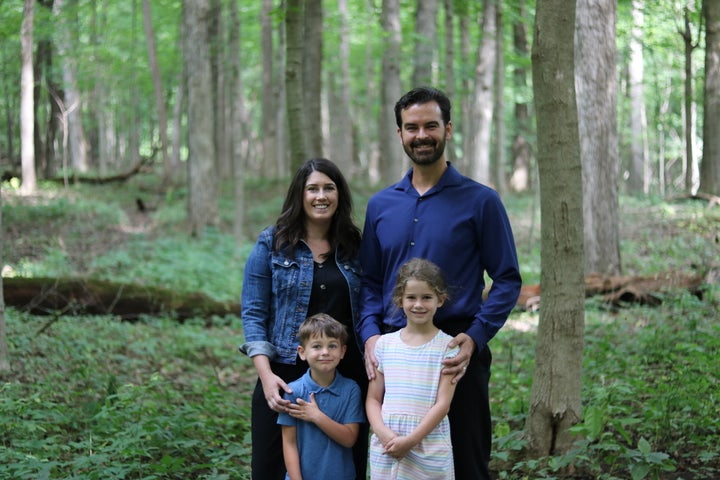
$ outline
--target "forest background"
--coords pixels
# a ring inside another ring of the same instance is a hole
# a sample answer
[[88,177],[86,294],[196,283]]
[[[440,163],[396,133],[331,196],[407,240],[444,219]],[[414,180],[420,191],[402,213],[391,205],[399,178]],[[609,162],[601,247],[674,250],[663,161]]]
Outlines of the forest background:
[[[401,93],[417,84],[437,84],[453,98],[455,132],[448,156],[465,173],[498,189],[507,203],[517,234],[525,283],[543,285],[543,307],[538,314],[519,308],[494,343],[495,469],[499,478],[711,478],[718,473],[717,370],[718,146],[718,6],[692,1],[576,2],[577,12],[551,1],[380,1],[131,1],[4,1],[0,10],[3,50],[0,132],[6,277],[109,279],[126,285],[159,286],[232,304],[239,296],[242,266],[256,233],[276,217],[289,173],[301,159],[322,154],[340,163],[353,184],[359,223],[369,194],[401,175],[406,168],[390,109]],[[145,315],[130,325],[119,316],[84,317],[80,302],[69,302],[46,317],[27,314],[26,304],[8,309],[8,367],[3,375],[3,468],[14,478],[246,478],[248,390],[254,374],[234,350],[242,335],[237,318],[199,315],[177,326],[177,314]],[[564,38],[571,55],[565,63],[578,86],[566,99],[579,119],[563,129],[582,156],[543,147],[542,101],[532,77],[542,60],[531,41],[541,13],[563,11],[577,28],[575,40]],[[550,355],[563,366],[555,377],[570,377],[570,401],[540,398],[544,386],[562,385],[562,379],[537,377],[543,363],[534,362],[535,335],[563,325],[547,314],[558,304],[539,257],[570,265],[582,306],[567,317],[581,324],[579,338],[556,340],[555,346],[570,344],[570,356]],[[698,289],[651,292],[657,307],[611,305],[598,298],[585,301],[582,274],[663,276],[668,272],[691,272],[704,280]],[[571,215],[570,227],[584,224],[569,246],[574,258],[546,254],[547,203],[573,205],[585,215]],[[546,399],[553,410],[540,428],[554,439],[539,449],[533,443],[533,410]],[[541,187],[549,158],[558,169],[553,172],[564,193]]]

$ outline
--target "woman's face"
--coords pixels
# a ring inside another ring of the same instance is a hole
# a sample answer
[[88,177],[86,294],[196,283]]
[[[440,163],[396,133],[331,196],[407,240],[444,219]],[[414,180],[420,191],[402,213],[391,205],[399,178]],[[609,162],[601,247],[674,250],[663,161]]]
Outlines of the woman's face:
[[313,222],[330,222],[338,207],[339,193],[336,185],[326,174],[316,171],[310,174],[305,183],[303,197],[303,205],[305,214],[308,221]]

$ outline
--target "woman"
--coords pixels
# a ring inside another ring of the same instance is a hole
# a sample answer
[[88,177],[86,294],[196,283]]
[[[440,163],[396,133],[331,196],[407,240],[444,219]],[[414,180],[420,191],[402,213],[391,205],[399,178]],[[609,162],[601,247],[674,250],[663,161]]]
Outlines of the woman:
[[[259,377],[252,399],[252,478],[259,480],[285,479],[281,432],[276,420],[279,412],[286,412],[289,401],[283,399],[283,392],[289,392],[288,383],[302,376],[309,367],[297,355],[299,325],[309,316],[319,313],[326,313],[344,323],[350,335],[347,353],[338,368],[341,374],[356,381],[360,386],[363,398],[367,390],[367,377],[353,327],[359,313],[360,270],[357,258],[361,234],[352,219],[352,199],[347,182],[335,164],[325,158],[307,160],[296,173],[288,189],[280,215],[275,225],[262,231],[245,265],[242,295],[242,317],[245,339],[240,351],[251,357]],[[358,479],[365,480],[368,428],[365,423],[353,450]]]

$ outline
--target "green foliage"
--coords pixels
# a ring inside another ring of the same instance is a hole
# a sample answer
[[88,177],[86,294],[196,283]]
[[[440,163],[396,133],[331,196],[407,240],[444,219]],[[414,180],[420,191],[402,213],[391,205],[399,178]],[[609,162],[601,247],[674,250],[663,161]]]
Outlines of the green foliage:
[[[720,398],[717,394],[720,383],[720,317],[718,313],[717,291],[708,291],[704,301],[688,293],[668,294],[660,308],[634,307],[615,312],[589,307],[586,319],[587,327],[584,354],[583,394],[584,418],[572,431],[579,437],[575,448],[565,455],[532,460],[515,461],[499,478],[564,478],[570,471],[581,472],[593,479],[665,479],[664,472],[682,471],[700,478],[713,478],[720,475],[720,460],[716,446],[720,440],[720,428],[714,420],[720,408]],[[504,329],[494,341],[493,395],[500,395],[495,404],[495,421],[496,449],[493,453],[493,461],[501,465],[517,457],[525,445],[520,435],[527,406],[517,399],[528,399],[532,375],[531,359],[533,334]]]
[[11,357],[16,368],[0,387],[0,418],[3,428],[0,462],[5,478],[142,479],[228,479],[247,478],[248,445],[244,438],[249,428],[249,404],[237,400],[248,396],[254,378],[246,372],[251,362],[237,353],[236,345],[242,340],[238,320],[222,327],[209,329],[191,322],[181,326],[163,319],[133,324],[121,323],[106,317],[63,317],[41,334],[36,333],[47,319],[25,316],[10,309],[8,317]]
[[[0,476],[11,478],[128,479],[248,479],[250,394],[256,376],[249,360],[236,351],[243,335],[237,317],[205,329],[206,318],[178,324],[160,317],[127,324],[108,317],[61,317],[38,334],[53,318],[29,316],[10,309],[7,314],[12,373],[0,383]],[[720,407],[720,317],[720,288],[707,285],[702,299],[684,292],[664,293],[660,308],[632,306],[612,311],[598,299],[587,300],[583,380],[583,421],[573,429],[579,441],[568,454],[525,460],[523,431],[531,393],[537,314],[516,311],[491,344],[494,358],[491,383],[494,441],[492,464],[500,479],[598,478],[604,479],[703,478],[720,477],[720,428],[715,420]],[[162,188],[157,177],[139,176],[120,186],[80,186],[54,190],[44,184],[41,195],[31,198],[16,197],[3,190],[4,258],[22,275],[76,274],[205,293],[221,301],[239,299],[243,264],[259,230],[276,220],[287,186],[287,179],[246,181],[247,240],[239,247],[229,233],[233,204],[226,194],[220,206],[222,224],[199,238],[188,237],[183,227],[187,194],[183,188]],[[718,213],[702,204],[621,198],[623,263],[628,273],[650,274],[673,268],[684,271],[716,265]],[[539,213],[533,195],[508,197],[506,203],[516,236],[525,283],[539,282]],[[353,194],[359,225],[373,186],[354,184]],[[134,205],[139,196],[152,208],[140,214]]]

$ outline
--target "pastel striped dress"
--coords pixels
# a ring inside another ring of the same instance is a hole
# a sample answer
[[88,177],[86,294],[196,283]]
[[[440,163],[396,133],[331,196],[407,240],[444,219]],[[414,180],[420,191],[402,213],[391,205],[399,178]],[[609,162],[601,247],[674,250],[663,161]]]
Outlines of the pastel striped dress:
[[[418,346],[404,344],[398,331],[382,336],[377,343],[374,351],[379,364],[378,370],[383,373],[385,385],[382,413],[384,424],[401,436],[411,433],[435,402],[442,368],[442,360],[457,355],[459,347],[449,350],[446,345],[453,338],[441,331],[428,343]],[[371,436],[369,456],[371,480],[455,480],[449,422],[446,416],[438,426],[403,458],[399,460],[383,453],[383,447],[375,434]]]

